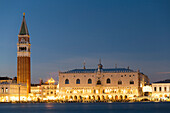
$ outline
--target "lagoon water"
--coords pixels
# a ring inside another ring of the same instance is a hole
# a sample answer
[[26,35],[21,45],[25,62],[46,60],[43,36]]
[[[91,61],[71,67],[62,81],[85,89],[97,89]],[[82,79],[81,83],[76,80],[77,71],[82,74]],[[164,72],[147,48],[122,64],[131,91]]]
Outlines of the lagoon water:
[[60,103],[34,103],[36,104],[31,103],[19,104],[6,103],[0,104],[0,113],[170,113],[170,103],[165,102],[159,103],[147,102],[144,102],[140,103]]

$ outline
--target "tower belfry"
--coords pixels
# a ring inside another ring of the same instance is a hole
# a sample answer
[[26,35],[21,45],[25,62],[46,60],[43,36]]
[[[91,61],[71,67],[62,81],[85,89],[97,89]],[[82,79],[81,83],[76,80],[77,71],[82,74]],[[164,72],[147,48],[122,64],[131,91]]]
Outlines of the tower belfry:
[[31,54],[30,49],[31,45],[30,42],[30,38],[28,30],[26,23],[25,17],[25,13],[23,13],[23,18],[20,30],[18,37],[17,50],[17,82],[18,84],[27,85],[27,93],[30,93],[31,79],[31,69],[30,54]]

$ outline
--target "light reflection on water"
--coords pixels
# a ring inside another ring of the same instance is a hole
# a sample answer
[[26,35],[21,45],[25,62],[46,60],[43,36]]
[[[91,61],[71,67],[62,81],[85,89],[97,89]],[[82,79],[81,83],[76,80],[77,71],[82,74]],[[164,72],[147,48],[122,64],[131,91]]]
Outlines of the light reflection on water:
[[31,104],[33,103],[18,104],[14,104],[8,103],[0,104],[0,113],[170,113],[170,103],[156,103],[148,102],[146,103],[64,103],[60,104],[56,103],[39,103]]
[[47,103],[46,105],[45,103],[45,107],[48,109],[53,109],[54,108],[54,104]]

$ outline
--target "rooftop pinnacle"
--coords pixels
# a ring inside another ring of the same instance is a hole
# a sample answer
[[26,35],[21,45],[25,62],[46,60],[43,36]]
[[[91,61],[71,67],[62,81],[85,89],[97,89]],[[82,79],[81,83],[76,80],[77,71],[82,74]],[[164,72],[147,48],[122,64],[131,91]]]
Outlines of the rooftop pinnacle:
[[26,23],[25,17],[25,13],[23,13],[23,18],[20,30],[19,35],[29,35],[28,29]]

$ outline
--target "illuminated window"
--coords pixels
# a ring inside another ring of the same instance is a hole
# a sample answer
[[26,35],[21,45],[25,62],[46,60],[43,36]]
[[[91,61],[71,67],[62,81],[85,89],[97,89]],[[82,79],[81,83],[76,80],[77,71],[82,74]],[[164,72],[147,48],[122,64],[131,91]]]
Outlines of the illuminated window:
[[118,82],[118,85],[122,85],[122,81],[120,79]]
[[69,84],[69,80],[67,78],[65,81],[65,84]]
[[134,81],[132,80],[131,79],[130,84],[134,84]]
[[6,93],[8,93],[8,88],[6,88]]
[[108,84],[112,83],[111,82],[109,78],[106,80],[107,85]]
[[88,79],[88,84],[92,84],[92,80],[90,79]]
[[77,79],[76,82],[76,84],[80,84],[80,79]]

